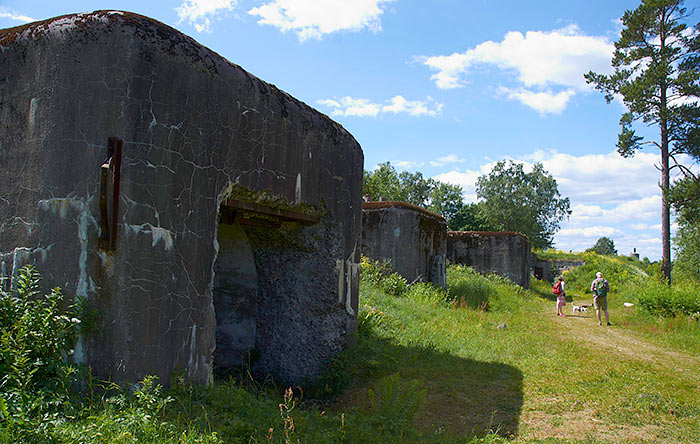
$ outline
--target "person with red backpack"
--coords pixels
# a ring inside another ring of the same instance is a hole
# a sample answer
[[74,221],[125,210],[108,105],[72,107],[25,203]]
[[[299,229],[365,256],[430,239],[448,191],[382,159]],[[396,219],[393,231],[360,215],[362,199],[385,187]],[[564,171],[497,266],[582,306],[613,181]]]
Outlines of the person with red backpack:
[[553,287],[553,292],[557,297],[557,316],[565,317],[566,315],[562,313],[563,308],[566,304],[566,298],[564,277],[559,275],[558,281]]
[[603,310],[606,320],[607,326],[611,326],[609,319],[607,303],[607,295],[610,290],[608,281],[603,278],[601,272],[596,272],[596,278],[591,285],[591,290],[593,293],[593,300],[598,320],[598,324],[602,326],[600,310]]

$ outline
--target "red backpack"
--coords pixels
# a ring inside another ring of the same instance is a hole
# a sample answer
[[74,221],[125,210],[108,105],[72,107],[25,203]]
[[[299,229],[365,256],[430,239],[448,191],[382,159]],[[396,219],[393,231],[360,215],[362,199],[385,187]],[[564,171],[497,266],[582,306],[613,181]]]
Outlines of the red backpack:
[[557,295],[561,294],[561,281],[558,281],[553,287],[553,293]]

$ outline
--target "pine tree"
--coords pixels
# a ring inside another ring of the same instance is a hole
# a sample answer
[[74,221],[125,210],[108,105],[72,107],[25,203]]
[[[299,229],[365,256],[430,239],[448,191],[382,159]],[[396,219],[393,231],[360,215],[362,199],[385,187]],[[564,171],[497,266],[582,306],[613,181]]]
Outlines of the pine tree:
[[[692,174],[686,166],[680,163],[679,154],[688,154],[696,158],[700,157],[700,129],[698,123],[700,108],[697,101],[700,96],[700,54],[700,25],[691,30],[684,22],[689,16],[683,5],[683,0],[642,0],[640,6],[633,10],[626,11],[622,17],[623,30],[616,44],[612,64],[615,72],[609,76],[590,72],[585,75],[586,80],[604,93],[608,104],[617,97],[621,97],[628,110],[620,118],[621,129],[617,145],[618,151],[623,157],[631,157],[638,150],[649,144],[656,146],[661,151],[662,227],[662,242],[663,254],[662,273],[671,284],[670,253],[670,211],[668,196],[671,169],[677,168],[687,175]],[[639,121],[659,128],[659,138],[655,140],[646,140],[634,132],[633,123]]]

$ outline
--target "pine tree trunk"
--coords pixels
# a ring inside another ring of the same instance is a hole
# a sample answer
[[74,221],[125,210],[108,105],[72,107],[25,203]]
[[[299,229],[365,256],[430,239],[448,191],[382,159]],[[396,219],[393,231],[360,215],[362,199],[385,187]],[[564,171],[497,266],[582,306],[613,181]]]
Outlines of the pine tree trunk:
[[[671,285],[671,258],[670,235],[670,209],[668,201],[668,193],[670,184],[669,155],[668,126],[668,114],[667,91],[668,87],[667,78],[662,78],[660,85],[660,100],[659,119],[661,135],[661,170],[662,212],[661,216],[662,220],[662,273],[669,286]],[[667,5],[669,9],[664,9],[661,15],[660,22],[660,35],[661,55],[665,63],[666,60],[667,21],[674,7]]]
[[668,203],[668,194],[670,182],[668,135],[667,122],[667,105],[666,86],[664,81],[661,88],[661,106],[660,119],[661,141],[661,172],[662,210],[661,216],[662,220],[661,226],[662,232],[662,272],[663,276],[669,285],[671,285],[671,258],[670,235],[670,207]]
[[669,177],[669,166],[668,143],[665,125],[662,128],[662,164],[661,171],[662,177],[661,181],[662,197],[662,221],[661,225],[662,231],[662,272],[664,277],[669,285],[671,284],[671,262],[670,231],[670,207],[668,203]]

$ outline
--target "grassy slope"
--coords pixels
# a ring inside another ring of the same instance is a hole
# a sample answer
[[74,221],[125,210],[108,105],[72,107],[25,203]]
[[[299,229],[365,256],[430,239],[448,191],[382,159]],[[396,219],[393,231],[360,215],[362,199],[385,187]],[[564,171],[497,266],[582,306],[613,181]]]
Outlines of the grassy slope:
[[[419,380],[427,390],[424,409],[415,418],[427,442],[463,442],[465,436],[484,435],[490,429],[521,442],[535,442],[548,436],[552,442],[700,442],[700,400],[697,395],[700,384],[700,361],[695,357],[697,350],[682,351],[670,348],[663,340],[652,340],[638,331],[645,329],[631,313],[623,311],[620,297],[613,291],[610,296],[612,328],[599,327],[591,314],[579,317],[556,318],[549,284],[536,282],[532,291],[520,291],[514,286],[497,283],[497,297],[492,298],[488,312],[466,308],[451,308],[435,301],[409,297],[399,298],[388,296],[374,287],[364,285],[362,293],[364,323],[369,325],[361,339],[361,358],[354,363],[355,385],[335,408],[346,411],[351,405],[362,405],[368,381],[396,371],[405,380]],[[635,270],[607,263],[611,276],[637,274]],[[507,329],[496,328],[505,321]],[[583,294],[581,284],[575,291]]]
[[[433,291],[425,286],[413,286],[402,297],[388,295],[377,286],[363,281],[361,292],[360,334],[357,345],[346,352],[322,380],[327,387],[339,386],[350,376],[350,387],[329,404],[305,402],[301,409],[294,400],[282,399],[280,387],[237,380],[200,388],[177,384],[165,395],[152,388],[143,393],[88,399],[72,415],[45,420],[35,429],[42,434],[24,442],[38,442],[83,443],[433,443],[562,443],[644,443],[700,443],[700,327],[683,319],[661,321],[622,307],[622,302],[634,297],[625,280],[640,274],[628,261],[591,258],[586,266],[567,274],[570,295],[581,294],[577,301],[591,298],[584,292],[595,271],[601,269],[611,282],[610,308],[613,327],[599,327],[591,315],[556,318],[550,283],[535,281],[531,290],[524,290],[496,277],[485,278],[455,266],[449,270],[450,293]],[[17,442],[21,434],[3,416],[0,407],[0,442]],[[488,299],[488,310],[480,309]]]

